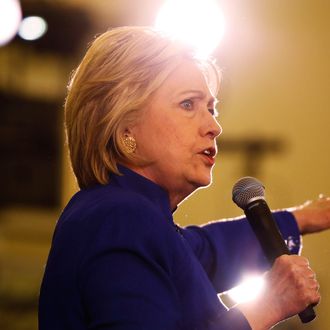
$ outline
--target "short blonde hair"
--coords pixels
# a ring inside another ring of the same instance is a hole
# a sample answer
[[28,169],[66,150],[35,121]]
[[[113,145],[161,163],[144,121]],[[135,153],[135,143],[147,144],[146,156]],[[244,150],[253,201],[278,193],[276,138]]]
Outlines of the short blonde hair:
[[213,82],[215,77],[217,88],[219,77],[213,61],[197,59],[192,49],[149,27],[122,27],[112,29],[100,35],[93,41],[80,64],[74,73],[68,86],[68,92],[65,104],[65,125],[72,167],[80,188],[86,188],[98,183],[105,184],[109,182],[109,173],[118,173],[117,162],[135,162],[134,155],[127,153],[122,141],[125,129],[136,122],[140,111],[144,108],[152,93],[156,91],[168,76],[181,62],[185,58],[193,60],[200,64],[209,79],[211,72]]

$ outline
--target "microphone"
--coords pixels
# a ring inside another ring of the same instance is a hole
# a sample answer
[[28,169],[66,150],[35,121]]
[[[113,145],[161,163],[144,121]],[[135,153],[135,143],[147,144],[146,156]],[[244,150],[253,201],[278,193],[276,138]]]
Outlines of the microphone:
[[[290,255],[289,250],[282,237],[277,225],[267,204],[265,198],[265,188],[260,181],[252,177],[244,177],[237,181],[232,190],[232,199],[244,212],[248,221],[252,228],[259,242],[266,257],[272,266],[276,258],[284,254]],[[312,304],[303,311],[298,314],[303,324],[313,320],[316,316]]]

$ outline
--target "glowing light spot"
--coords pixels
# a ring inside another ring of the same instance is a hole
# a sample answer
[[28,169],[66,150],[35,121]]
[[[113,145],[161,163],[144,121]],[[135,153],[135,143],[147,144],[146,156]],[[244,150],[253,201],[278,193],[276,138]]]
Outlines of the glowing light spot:
[[261,276],[253,276],[249,277],[246,277],[241,284],[227,292],[230,298],[236,302],[237,303],[239,303],[251,301],[258,297],[262,291],[264,287],[265,281],[264,283],[264,278]]
[[35,16],[30,16],[23,19],[20,25],[18,33],[21,38],[27,40],[34,40],[38,39],[44,35],[46,33],[47,29],[47,24],[45,20],[41,17]]
[[199,50],[201,56],[207,56],[216,48],[223,36],[224,32],[224,18],[216,0],[167,0],[159,12],[156,19],[155,26],[157,29],[162,30],[174,36],[179,39],[191,44]]
[[20,5],[18,0],[0,0],[0,46],[7,44],[16,34],[22,17]]

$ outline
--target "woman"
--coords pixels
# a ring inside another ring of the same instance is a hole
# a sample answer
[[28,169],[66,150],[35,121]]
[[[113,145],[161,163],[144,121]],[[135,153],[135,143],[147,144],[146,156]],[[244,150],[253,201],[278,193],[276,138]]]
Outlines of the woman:
[[[57,224],[40,293],[39,325],[41,330],[62,329],[153,329],[204,329],[268,329],[278,322],[299,312],[309,305],[319,302],[318,284],[306,259],[296,256],[280,256],[266,276],[269,288],[255,303],[238,305],[228,311],[218,298],[217,294],[235,286],[243,271],[251,270],[266,271],[269,267],[245,219],[235,221],[217,222],[201,227],[180,228],[174,224],[172,215],[178,204],[198,188],[209,185],[216,154],[216,138],[222,131],[216,119],[217,70],[212,62],[199,59],[191,49],[149,28],[139,27],[122,27],[106,32],[94,41],[72,78],[65,106],[66,128],[72,166],[81,190],[68,203]],[[284,211],[273,213],[285,239],[291,238],[292,253],[299,253],[300,231],[311,232],[329,227],[329,199],[323,199],[290,212]]]

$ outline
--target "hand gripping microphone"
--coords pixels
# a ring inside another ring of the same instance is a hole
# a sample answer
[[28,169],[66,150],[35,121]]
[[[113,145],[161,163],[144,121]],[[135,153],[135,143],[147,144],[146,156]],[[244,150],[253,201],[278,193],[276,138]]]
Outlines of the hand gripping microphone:
[[[243,177],[234,185],[232,193],[232,199],[239,207],[243,209],[247,219],[253,230],[259,242],[266,257],[272,266],[276,258],[284,254],[290,255],[289,250],[283,239],[270,210],[265,200],[264,193],[265,188],[261,182],[252,177]],[[316,316],[312,305],[310,305],[303,311],[298,314],[303,323],[307,323],[313,320]]]

